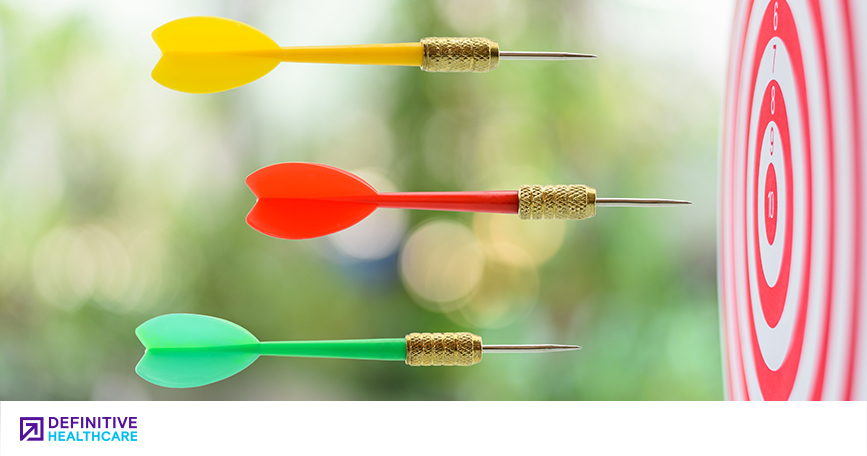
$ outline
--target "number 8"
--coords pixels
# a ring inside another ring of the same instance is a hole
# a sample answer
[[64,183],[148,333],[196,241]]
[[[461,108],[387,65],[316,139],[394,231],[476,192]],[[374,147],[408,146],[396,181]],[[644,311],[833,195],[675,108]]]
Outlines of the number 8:
[[773,86],[771,92],[771,96],[770,107],[772,116],[775,112],[775,86]]

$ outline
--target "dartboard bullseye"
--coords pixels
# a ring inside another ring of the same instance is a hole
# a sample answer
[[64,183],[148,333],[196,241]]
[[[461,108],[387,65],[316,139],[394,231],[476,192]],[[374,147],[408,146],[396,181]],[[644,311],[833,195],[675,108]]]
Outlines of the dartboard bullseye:
[[734,399],[867,399],[867,323],[864,318],[867,308],[861,284],[867,282],[863,265],[866,255],[863,239],[865,189],[861,178],[864,173],[863,114],[867,107],[859,77],[867,68],[867,8],[863,1],[836,2],[766,0],[740,2],[736,12],[725,107],[722,152],[720,239],[720,294],[728,397]]

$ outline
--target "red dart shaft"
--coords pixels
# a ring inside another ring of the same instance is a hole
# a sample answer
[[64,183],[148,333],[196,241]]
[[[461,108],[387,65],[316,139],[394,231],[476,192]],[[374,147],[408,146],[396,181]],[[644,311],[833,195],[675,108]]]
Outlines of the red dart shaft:
[[[519,204],[517,191],[488,191],[486,192],[428,192],[406,193],[382,193],[375,195],[356,197],[348,197],[344,199],[360,203],[371,203],[384,208],[393,208],[473,212],[500,213],[517,214]],[[345,198],[334,198],[334,200],[340,200]]]

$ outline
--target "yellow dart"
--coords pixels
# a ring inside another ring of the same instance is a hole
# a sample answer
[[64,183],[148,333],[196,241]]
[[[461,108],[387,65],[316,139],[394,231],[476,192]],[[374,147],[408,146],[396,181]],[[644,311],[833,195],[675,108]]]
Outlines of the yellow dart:
[[497,68],[500,60],[561,60],[596,57],[594,55],[556,52],[514,52],[500,51],[497,43],[485,38],[425,38],[417,43],[404,43],[332,46],[281,47],[269,37],[255,28],[234,20],[216,17],[198,16],[174,20],[156,29],[151,36],[163,53],[151,76],[163,86],[179,91],[193,93],[213,93],[235,88],[256,80],[271,71],[281,62],[411,66],[418,66],[427,72],[486,72]]

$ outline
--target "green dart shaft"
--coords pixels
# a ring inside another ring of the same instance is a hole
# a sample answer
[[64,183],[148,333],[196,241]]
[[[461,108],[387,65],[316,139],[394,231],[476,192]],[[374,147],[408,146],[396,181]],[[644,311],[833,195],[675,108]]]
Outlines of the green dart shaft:
[[338,340],[334,341],[297,341],[261,342],[258,347],[258,353],[262,355],[300,357],[333,358],[394,361],[406,361],[406,340],[402,338],[387,339]]

